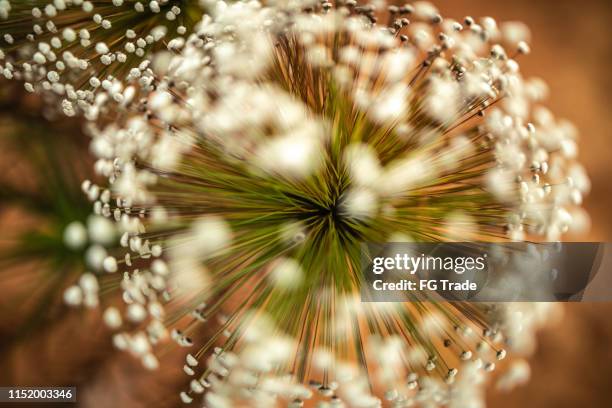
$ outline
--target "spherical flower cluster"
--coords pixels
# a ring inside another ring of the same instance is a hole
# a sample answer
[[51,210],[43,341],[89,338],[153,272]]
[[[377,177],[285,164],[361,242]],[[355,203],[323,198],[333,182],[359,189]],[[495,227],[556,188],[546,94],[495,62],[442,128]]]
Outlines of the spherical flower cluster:
[[[377,3],[290,1],[206,1],[209,11],[190,33],[167,44],[167,50],[155,52],[150,62],[132,67],[124,81],[137,84],[128,98],[120,85],[103,86],[96,98],[113,98],[123,106],[112,120],[90,126],[97,173],[108,180],[108,190],[90,182],[83,185],[99,217],[115,221],[124,251],[109,252],[95,264],[101,287],[121,287],[125,305],[105,304],[104,321],[117,332],[114,345],[131,353],[152,369],[158,366],[155,350],[171,339],[189,350],[183,371],[193,379],[180,397],[187,404],[202,394],[206,407],[291,405],[299,408],[308,398],[325,406],[378,407],[382,396],[393,406],[482,406],[484,378],[508,352],[519,354],[532,349],[534,331],[554,311],[551,304],[475,304],[431,302],[426,291],[411,303],[362,303],[359,297],[362,242],[558,240],[564,232],[584,228],[587,218],[579,205],[590,184],[577,159],[576,129],[539,105],[547,93],[542,80],[523,78],[517,60],[529,51],[527,30],[519,23],[498,24],[492,18],[455,20],[442,18],[434,6],[423,1],[400,7]],[[504,389],[525,380],[530,371],[523,360],[515,359],[499,382]],[[74,304],[93,291],[89,278],[67,291],[65,299]],[[100,105],[91,102],[81,107],[89,118],[99,117]],[[67,230],[69,243],[85,234]],[[100,43],[96,53],[109,56],[109,48]],[[196,336],[202,324],[213,335]]]

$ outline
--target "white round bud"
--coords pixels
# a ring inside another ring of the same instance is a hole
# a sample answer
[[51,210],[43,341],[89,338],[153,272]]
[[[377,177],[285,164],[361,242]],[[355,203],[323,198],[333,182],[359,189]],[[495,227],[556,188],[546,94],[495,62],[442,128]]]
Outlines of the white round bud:
[[63,238],[65,245],[71,249],[80,249],[84,247],[87,241],[87,230],[81,222],[77,221],[74,221],[68,224],[64,230]]

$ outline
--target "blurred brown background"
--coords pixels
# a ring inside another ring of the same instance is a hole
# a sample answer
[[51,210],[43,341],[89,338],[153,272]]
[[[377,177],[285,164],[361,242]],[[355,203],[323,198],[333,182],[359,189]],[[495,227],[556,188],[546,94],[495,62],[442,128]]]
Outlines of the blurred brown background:
[[[475,17],[492,16],[498,21],[520,20],[528,24],[532,32],[532,54],[519,60],[523,74],[543,77],[550,86],[549,106],[556,116],[566,118],[575,123],[581,134],[581,159],[592,179],[592,192],[586,199],[585,205],[592,219],[591,233],[585,239],[593,241],[612,241],[612,141],[611,137],[612,119],[609,115],[612,98],[612,43],[612,0],[504,0],[439,0],[434,2],[444,16],[461,20],[466,14]],[[13,350],[11,356],[0,356],[0,383],[14,382],[18,384],[41,385],[51,377],[53,382],[78,384],[81,405],[98,407],[117,406],[157,407],[180,406],[177,396],[187,377],[180,373],[180,361],[166,361],[163,376],[146,374],[139,364],[111,350],[107,332],[99,326],[99,317],[94,313],[68,313],[59,324],[51,325]],[[489,392],[489,406],[497,408],[514,407],[612,407],[612,322],[608,317],[612,312],[612,303],[565,304],[565,314],[560,324],[541,330],[538,349],[532,360],[532,381],[510,393]],[[167,355],[166,360],[181,360],[183,356]]]

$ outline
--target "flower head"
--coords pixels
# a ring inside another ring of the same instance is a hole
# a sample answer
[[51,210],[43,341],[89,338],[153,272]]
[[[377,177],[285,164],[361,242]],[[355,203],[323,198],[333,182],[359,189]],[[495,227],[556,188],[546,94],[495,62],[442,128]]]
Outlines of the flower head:
[[[429,2],[383,10],[379,2],[361,6],[352,0],[337,3],[305,1],[210,3],[210,11],[185,39],[167,45],[174,53],[159,52],[148,66],[129,74],[139,80],[141,99],[130,99],[112,124],[92,128],[92,150],[97,157],[96,170],[108,179],[115,199],[103,203],[92,193],[97,214],[117,221],[125,254],[108,255],[100,265],[102,286],[120,283],[126,304],[120,313],[114,305],[104,313],[111,328],[120,328],[114,343],[142,359],[147,368],[157,367],[153,346],[169,336],[190,350],[183,370],[195,379],[180,398],[187,403],[203,392],[206,405],[218,407],[251,401],[267,407],[280,399],[298,406],[315,392],[330,403],[361,407],[380,406],[377,389],[398,407],[416,404],[480,404],[482,379],[510,349],[519,352],[531,345],[534,328],[547,317],[548,305],[441,304],[430,302],[426,292],[415,302],[403,304],[360,303],[360,245],[365,241],[419,241],[556,239],[578,225],[580,196],[588,191],[588,180],[576,159],[575,129],[538,106],[544,91],[541,81],[522,78],[516,58],[528,51],[525,32],[514,25],[497,25],[493,19],[454,21],[442,18]],[[214,334],[207,338],[196,337],[198,324],[205,323]]]

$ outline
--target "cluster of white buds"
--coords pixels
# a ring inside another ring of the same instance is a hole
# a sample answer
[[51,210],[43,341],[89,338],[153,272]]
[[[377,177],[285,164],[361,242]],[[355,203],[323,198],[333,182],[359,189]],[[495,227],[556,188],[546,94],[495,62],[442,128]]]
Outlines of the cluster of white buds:
[[[3,73],[65,96],[64,111],[71,116],[81,109],[89,121],[96,172],[109,181],[107,189],[85,182],[82,188],[94,204],[95,226],[69,226],[65,241],[72,246],[84,245],[88,234],[102,235],[112,221],[122,250],[99,247],[88,255],[101,280],[119,282],[125,306],[108,305],[104,313],[105,324],[118,331],[113,341],[153,370],[158,365],[153,346],[169,338],[190,351],[183,369],[188,376],[200,374],[179,397],[188,404],[201,394],[206,407],[274,406],[279,400],[298,408],[311,397],[326,407],[382,407],[381,395],[394,406],[482,406],[484,379],[508,353],[530,352],[536,328],[550,316],[550,308],[541,305],[433,304],[424,292],[412,303],[360,303],[360,246],[365,241],[559,240],[564,232],[582,230],[589,222],[580,204],[590,184],[577,159],[577,137],[574,128],[539,106],[547,92],[541,80],[523,78],[517,59],[528,52],[529,33],[521,23],[497,24],[493,18],[447,20],[428,2],[386,7],[383,2],[329,1],[209,1],[204,2],[209,11],[191,31],[176,27],[177,36],[148,57],[111,76],[105,68],[85,76],[84,87],[78,88],[57,65],[90,71],[93,55],[102,67],[125,63],[128,54],[143,57],[148,46],[166,39],[166,30],[156,28],[142,35],[128,29],[119,41],[97,41],[90,29],[77,33],[88,57],[74,55],[63,41],[76,42],[77,32],[65,27],[62,39],[35,40],[55,30],[53,19],[64,10],[56,5],[33,13],[48,25],[31,38],[38,46],[19,70],[6,58]],[[98,291],[89,277],[65,292],[68,304],[96,304]],[[183,14],[169,3],[150,1],[147,11],[173,22]],[[518,363],[500,382],[502,389],[526,380],[529,370]],[[111,120],[98,121],[110,99],[122,108]],[[115,24],[100,13],[92,17],[99,30],[112,30]],[[207,339],[196,336],[200,323],[215,332]],[[145,5],[136,1],[135,11],[145,12]],[[9,10],[0,3],[0,16]],[[93,3],[81,2],[91,12]]]
[[3,33],[0,46],[0,72],[5,78],[22,81],[27,92],[44,91],[56,95],[61,102],[61,109],[67,116],[74,116],[81,111],[94,120],[110,101],[121,107],[129,103],[135,91],[129,85],[131,68],[138,67],[147,62],[150,52],[160,48],[162,42],[183,36],[187,31],[186,25],[195,24],[194,17],[202,13],[197,2],[186,7],[182,1],[164,0],[144,2],[122,1],[118,0],[99,2],[76,0],[66,0],[23,2],[6,0],[0,3],[0,29]]

